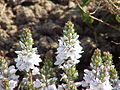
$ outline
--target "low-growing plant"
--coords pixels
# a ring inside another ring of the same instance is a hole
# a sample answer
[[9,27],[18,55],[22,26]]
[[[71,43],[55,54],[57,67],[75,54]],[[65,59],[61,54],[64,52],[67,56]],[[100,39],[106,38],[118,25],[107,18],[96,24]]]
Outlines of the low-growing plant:
[[[17,52],[17,58],[14,59],[15,63],[15,64],[9,66],[5,59],[2,57],[0,57],[0,90],[78,90],[77,87],[81,85],[81,86],[86,88],[86,90],[120,90],[120,81],[116,70],[114,65],[113,64],[112,56],[113,55],[108,52],[103,52],[103,53],[98,49],[96,49],[92,56],[90,65],[90,69],[86,69],[84,70],[85,74],[84,73],[83,81],[75,82],[79,78],[77,68],[76,70],[76,65],[80,62],[81,54],[82,52],[83,54],[82,48],[80,44],[81,43],[78,39],[79,35],[75,32],[74,25],[71,21],[68,21],[65,25],[63,32],[63,38],[62,36],[59,40],[58,39],[59,43],[56,54],[56,60],[57,61],[53,62],[54,60],[50,57],[46,57],[42,60],[39,55],[37,51],[37,48],[33,48],[33,44],[34,44],[32,37],[31,31],[27,28],[23,29],[23,32],[21,36],[21,40],[19,41],[20,47],[20,51],[15,51],[16,54]],[[60,79],[58,79],[57,74],[61,75]],[[56,70],[59,70],[63,72],[60,72],[56,73]],[[20,72],[21,73],[23,74],[21,76]]]
[[78,36],[76,32],[75,34],[74,23],[73,25],[71,21],[68,21],[65,26],[63,32],[63,38],[62,36],[59,40],[59,47],[57,49],[56,55],[57,54],[56,58],[56,62],[53,64],[58,65],[59,65],[59,69],[60,67],[64,72],[65,73],[61,74],[62,76],[62,80],[63,80],[68,84],[64,87],[65,89],[66,90],[77,90],[77,88],[74,81],[77,78],[78,74],[78,73],[76,69],[76,64],[80,63],[79,62],[79,60],[78,60],[81,56],[82,51],[83,53],[82,48],[82,46],[81,48],[80,43],[78,39],[79,35]]
[[84,71],[85,73],[83,79],[85,80],[82,82],[82,86],[88,88],[87,90],[114,90],[112,89],[117,90],[119,90],[118,85],[116,89],[116,84],[117,84],[119,80],[118,78],[119,78],[117,74],[117,72],[115,68],[115,67],[112,62],[113,62],[112,59],[112,54],[108,53],[110,52],[106,52],[100,53],[102,52],[98,49],[96,49],[91,59],[90,67],[90,71],[89,69],[85,69]]

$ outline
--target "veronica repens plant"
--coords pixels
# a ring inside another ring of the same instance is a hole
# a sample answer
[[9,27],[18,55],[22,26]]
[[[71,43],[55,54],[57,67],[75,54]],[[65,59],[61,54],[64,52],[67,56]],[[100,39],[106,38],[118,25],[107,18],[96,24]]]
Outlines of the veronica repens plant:
[[41,62],[42,61],[40,57],[41,56],[37,54],[37,48],[32,48],[33,42],[31,31],[27,28],[23,29],[23,35],[22,33],[21,39],[19,43],[20,43],[21,51],[14,51],[18,54],[18,58],[15,59],[16,65],[16,66],[20,71],[24,71],[29,72],[32,68],[32,70],[36,69],[35,65],[38,66],[39,66],[39,62]]
[[62,37],[58,40],[59,42],[59,47],[57,49],[56,55],[57,54],[56,58],[56,62],[54,64],[59,66],[64,72],[65,73],[61,74],[62,76],[62,80],[63,80],[68,84],[64,87],[64,86],[63,84],[63,88],[66,90],[77,90],[77,88],[74,83],[74,80],[77,78],[78,74],[77,70],[76,69],[76,64],[80,63],[79,62],[79,60],[78,60],[81,56],[82,50],[82,46],[81,48],[80,43],[78,39],[79,35],[78,36],[76,32],[75,34],[74,24],[70,21],[68,21],[65,25],[63,32],[63,37]]
[[[71,21],[68,21],[65,25],[63,32],[63,37],[62,37],[58,40],[59,42],[59,46],[58,46],[56,54],[57,54],[56,59],[56,60],[54,64],[58,66],[54,68],[52,58],[48,57],[46,57],[43,61],[43,63],[40,57],[37,52],[37,48],[33,48],[33,44],[34,44],[32,37],[31,31],[27,28],[23,29],[23,34],[21,35],[21,39],[19,43],[20,45],[20,51],[14,51],[16,52],[18,57],[15,60],[15,65],[12,65],[8,66],[8,64],[4,58],[0,56],[0,90],[77,90],[77,86],[81,85],[87,89],[85,90],[120,90],[120,81],[116,70],[114,65],[113,64],[112,56],[113,55],[108,52],[103,52],[103,53],[98,49],[95,50],[91,59],[90,68],[84,70],[84,75],[83,79],[85,79],[81,82],[77,82],[75,81],[78,77],[78,71],[76,70],[76,66],[80,61],[81,54],[83,51],[82,52],[82,47],[80,45],[80,41],[78,40],[79,36],[75,31],[74,26]],[[62,72],[60,80],[62,84],[56,83],[57,80],[55,70],[58,67]],[[23,73],[22,77],[18,75],[20,74]],[[55,86],[58,85],[58,88]]]
[[14,66],[10,66],[8,69],[8,64],[6,60],[5,61],[4,57],[0,56],[0,90],[12,90],[17,86],[18,82],[18,80],[19,76],[14,74],[17,72],[15,71],[17,71]]
[[20,43],[21,51],[16,51],[17,55],[18,53],[18,58],[15,59],[16,64],[16,68],[17,67],[19,71],[26,72],[26,76],[25,74],[24,77],[21,82],[19,86],[21,87],[18,87],[23,89],[30,90],[56,90],[55,82],[57,79],[53,76],[55,76],[54,71],[52,67],[52,60],[48,59],[45,59],[43,63],[44,65],[40,67],[39,63],[42,62],[41,57],[40,59],[40,55],[37,54],[37,48],[32,48],[33,44],[34,44],[33,42],[32,35],[29,29],[28,30],[27,28],[23,30],[23,33],[21,37]]
[[[27,89],[32,90],[33,90],[33,85],[32,76],[38,74],[39,74],[39,69],[37,67],[42,60],[41,61],[40,55],[37,54],[37,48],[32,48],[33,44],[34,44],[33,41],[31,32],[28,28],[24,28],[23,31],[22,36],[21,34],[21,39],[19,43],[20,44],[20,48],[21,50],[19,51],[15,51],[15,54],[16,52],[18,57],[15,59],[16,64],[14,67],[14,65],[10,66],[9,68],[15,69],[15,66],[16,66],[17,70],[16,68],[16,72],[18,69],[20,72],[24,72],[25,76],[23,79],[24,80],[26,80]],[[21,88],[21,85],[25,86],[21,83],[23,82],[20,83],[18,88]]]
[[102,56],[101,53],[102,52],[98,49],[96,49],[91,59],[90,68],[92,70],[85,69],[84,71],[85,73],[83,79],[85,80],[82,82],[82,86],[85,87],[87,87],[87,90],[113,90],[118,80],[117,72],[112,62],[112,55],[108,52],[106,52],[102,53]]
[[57,79],[55,73],[55,69],[54,71],[52,59],[46,58],[44,61],[44,65],[42,68],[41,67],[40,74],[37,79],[33,82],[34,86],[36,89],[45,90],[57,90],[56,85],[55,84]]

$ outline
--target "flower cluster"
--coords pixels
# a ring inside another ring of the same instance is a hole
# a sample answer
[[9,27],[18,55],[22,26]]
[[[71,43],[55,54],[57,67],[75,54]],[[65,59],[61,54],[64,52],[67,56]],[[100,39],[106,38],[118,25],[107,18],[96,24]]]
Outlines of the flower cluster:
[[110,78],[108,74],[107,73],[106,77],[103,78],[103,82],[101,79],[99,79],[100,74],[99,76],[95,76],[96,71],[92,70],[92,71],[87,70],[83,71],[85,72],[85,74],[83,78],[85,81],[82,82],[82,86],[84,87],[88,87],[88,89],[86,90],[112,90],[113,89],[109,81],[109,77]]
[[37,48],[32,48],[33,42],[32,36],[30,30],[28,29],[24,29],[24,32],[21,38],[20,45],[20,46],[22,50],[23,51],[15,51],[18,55],[19,56],[15,59],[16,65],[16,67],[19,69],[17,70],[29,72],[32,68],[33,72],[33,74],[38,73],[38,70],[36,66],[35,68],[35,64],[37,66],[39,66],[39,64],[42,60],[41,61],[40,55],[36,54],[37,52]]
[[118,79],[117,72],[115,69],[113,64],[112,63],[112,55],[108,52],[104,52],[102,57],[101,52],[99,49],[96,49],[91,59],[91,63],[90,64],[91,70],[85,69],[84,72],[85,72],[84,77],[83,76],[84,81],[82,81],[82,85],[83,87],[87,87],[88,89],[86,90],[110,90],[114,89],[114,88],[113,84],[114,86],[116,82],[117,84]]
[[9,67],[8,70],[9,77],[7,78],[14,80],[18,80],[19,76],[20,75],[16,75],[17,68],[16,70],[14,65],[13,65]]
[[65,73],[61,74],[62,78],[61,79],[65,81],[68,85],[65,85],[67,86],[63,88],[66,90],[77,90],[74,80],[77,78],[78,74],[77,70],[76,69],[76,64],[80,63],[79,62],[79,60],[78,60],[81,56],[82,50],[82,46],[81,48],[80,43],[78,39],[79,35],[78,36],[76,32],[75,34],[74,25],[71,21],[68,21],[65,26],[63,32],[63,37],[62,37],[58,40],[59,42],[59,47],[57,49],[56,55],[57,54],[56,58],[56,62],[53,64],[58,65],[59,65],[60,69],[61,67],[64,72]]
[[17,72],[15,71],[17,71],[14,66],[12,66],[8,68],[8,65],[5,59],[1,56],[0,57],[0,90],[13,90],[13,87],[14,89],[17,85],[19,76],[14,74]]
[[[8,70],[7,68],[8,77],[9,81],[8,79],[10,86],[10,88],[12,88],[11,90],[16,87],[18,82],[19,82],[18,78],[20,77],[17,75],[16,74],[17,71],[24,72],[26,72],[25,76],[21,82],[22,84],[22,81],[26,79],[26,80],[26,82],[24,82],[24,84],[27,83],[29,87],[30,85],[33,86],[31,85],[32,81],[32,75],[38,75],[39,73],[39,69],[37,67],[42,60],[41,61],[40,55],[37,54],[37,48],[32,48],[33,42],[32,35],[29,29],[25,28],[24,30],[23,28],[23,33],[21,37],[20,45],[21,51],[15,51],[15,54],[16,52],[18,56],[15,60],[16,64],[15,66],[13,65],[9,66]],[[28,74],[31,73],[30,75]],[[28,79],[29,77],[29,80],[27,80]]]
[[18,55],[19,56],[15,59],[16,65],[16,66],[20,71],[24,71],[29,72],[31,68],[32,69],[34,69],[32,70],[36,69],[35,65],[38,66],[39,66],[39,62],[43,61],[39,58],[41,56],[36,54],[37,50],[37,48],[32,48],[31,51],[24,50],[20,51],[16,51],[16,52]]
[[73,22],[68,21],[65,26],[64,30],[63,31],[63,37],[62,37],[58,40],[59,42],[59,47],[57,49],[56,55],[57,54],[56,58],[56,62],[53,64],[58,65],[60,65],[64,63],[65,67],[69,67],[70,66],[75,65],[80,62],[79,61],[78,59],[81,57],[82,50],[81,52],[82,48],[80,45],[80,43],[78,39],[79,35],[78,36],[76,32],[75,34],[74,26],[75,25],[71,23]]
[[[24,72],[25,75],[20,84],[19,86],[21,89],[23,85],[24,89],[28,89],[28,90],[32,89],[49,90],[58,90],[54,88],[57,86],[55,86],[55,82],[57,79],[55,78],[54,71],[52,67],[52,63],[50,59],[45,59],[43,64],[45,65],[41,67],[43,68],[39,68],[39,63],[42,62],[41,57],[40,59],[40,55],[37,54],[37,48],[32,48],[33,42],[32,35],[29,29],[24,29],[22,34],[20,43],[21,51],[15,51],[18,55],[19,56],[15,59],[17,71],[18,69],[20,72]],[[11,68],[16,69],[12,66],[9,67]],[[15,73],[16,70],[14,70]],[[15,75],[14,73],[13,76]]]

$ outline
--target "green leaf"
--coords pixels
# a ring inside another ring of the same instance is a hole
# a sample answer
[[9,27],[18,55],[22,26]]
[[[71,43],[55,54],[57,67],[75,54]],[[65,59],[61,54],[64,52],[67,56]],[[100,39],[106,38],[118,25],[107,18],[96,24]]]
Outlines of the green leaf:
[[117,15],[115,18],[120,24],[120,16]]
[[82,1],[81,5],[82,7],[87,6],[89,5],[88,1],[90,0],[80,0]]
[[120,7],[120,4],[119,3],[114,5],[116,5],[116,6]]
[[80,0],[84,3],[85,3],[89,1],[90,0]]
[[81,15],[82,17],[83,22],[87,23],[88,24],[92,24],[94,21],[94,19],[90,18],[88,14],[83,12]]

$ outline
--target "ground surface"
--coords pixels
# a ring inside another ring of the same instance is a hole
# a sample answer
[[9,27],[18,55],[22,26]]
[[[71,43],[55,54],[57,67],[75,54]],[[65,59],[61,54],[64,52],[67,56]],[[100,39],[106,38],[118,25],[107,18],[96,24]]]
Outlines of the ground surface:
[[[120,31],[112,28],[97,21],[94,21],[94,23],[90,25],[82,21],[81,17],[80,12],[79,10],[74,8],[75,7],[75,3],[71,3],[71,4],[66,0],[60,0],[56,1],[52,0],[51,1],[45,0],[36,0],[30,1],[16,2],[12,2],[12,0],[8,1],[0,0],[0,55],[5,56],[5,58],[10,60],[12,61],[16,57],[15,50],[18,50],[18,45],[19,47],[18,41],[19,41],[22,30],[22,29],[26,27],[31,29],[33,36],[33,38],[35,42],[34,47],[38,47],[39,54],[40,54],[42,58],[46,55],[55,57],[56,47],[57,49],[58,43],[57,39],[58,40],[61,35],[62,37],[62,31],[66,22],[70,19],[75,25],[76,32],[79,34],[79,40],[81,41],[81,45],[83,48],[84,53],[82,55],[81,61],[78,65],[77,67],[79,71],[80,76],[80,80],[82,78],[83,74],[83,70],[88,67],[90,63],[90,59],[94,49],[98,48],[102,50],[103,51],[108,51],[113,54],[113,60],[119,74],[120,76],[120,61],[118,57],[120,57]],[[104,10],[99,10],[95,15],[96,17],[106,19],[104,18],[108,18],[108,22],[111,24],[120,28],[120,24],[114,20],[114,19],[110,13]],[[55,2],[50,2],[53,1]]]

